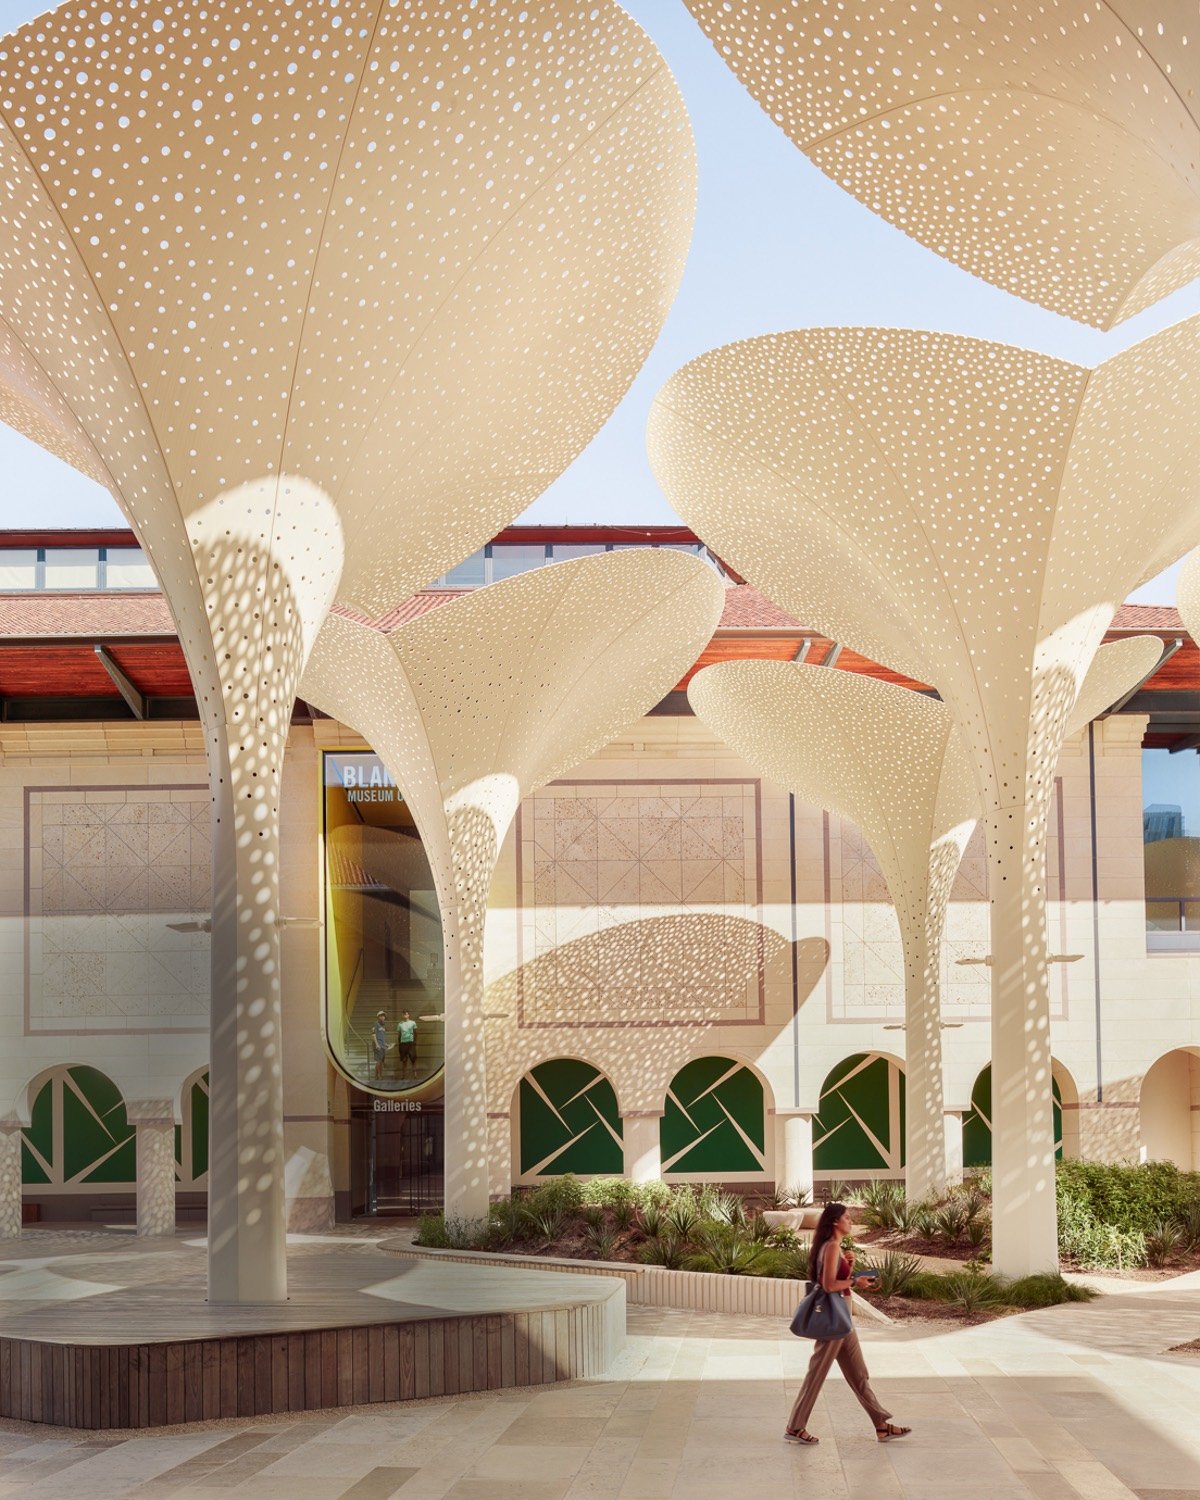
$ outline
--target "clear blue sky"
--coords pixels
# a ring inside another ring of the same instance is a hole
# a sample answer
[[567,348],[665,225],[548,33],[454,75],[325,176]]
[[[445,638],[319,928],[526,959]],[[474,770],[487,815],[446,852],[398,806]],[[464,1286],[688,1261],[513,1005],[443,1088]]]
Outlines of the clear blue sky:
[[[780,133],[724,67],[680,0],[624,0],[627,8],[651,34],[667,60],[686,98],[696,138],[700,172],[698,212],[691,254],[682,287],[659,342],[622,405],[583,455],[526,513],[530,521],[668,522],[674,515],[652,478],[644,451],[644,425],[649,404],[664,380],[687,359],[731,340],[788,328],[840,324],[914,326],[995,338],[1091,365],[1200,308],[1200,283],[1191,285],[1111,334],[1101,334],[1021,302],[941,260],[874,216],[827,180]],[[120,518],[110,496],[0,426],[0,473],[6,475],[0,512],[4,524],[86,525],[112,523]],[[0,0],[0,29],[9,30],[47,7],[22,0]],[[1146,602],[1174,602],[1173,580],[1165,574],[1136,596]]]

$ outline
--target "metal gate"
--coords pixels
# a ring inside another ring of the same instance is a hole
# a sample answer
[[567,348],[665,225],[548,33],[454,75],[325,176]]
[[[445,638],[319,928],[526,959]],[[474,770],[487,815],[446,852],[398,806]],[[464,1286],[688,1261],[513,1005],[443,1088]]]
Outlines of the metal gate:
[[413,1109],[387,1108],[388,1101],[360,1097],[352,1106],[352,1213],[382,1217],[408,1217],[442,1208],[444,1192],[443,1164],[444,1120],[442,1110],[425,1104]]

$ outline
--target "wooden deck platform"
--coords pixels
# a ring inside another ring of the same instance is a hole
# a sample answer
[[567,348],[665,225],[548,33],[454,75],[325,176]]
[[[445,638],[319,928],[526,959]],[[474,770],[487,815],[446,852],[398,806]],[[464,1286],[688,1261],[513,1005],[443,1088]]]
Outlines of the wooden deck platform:
[[78,1429],[142,1428],[237,1416],[256,1416],[540,1384],[603,1373],[625,1340],[625,1286],[611,1279],[402,1260],[382,1253],[373,1241],[345,1236],[299,1237],[289,1245],[289,1302],[278,1306],[218,1306],[205,1304],[202,1241],[146,1242],[121,1234],[34,1232],[0,1245],[0,1416]]

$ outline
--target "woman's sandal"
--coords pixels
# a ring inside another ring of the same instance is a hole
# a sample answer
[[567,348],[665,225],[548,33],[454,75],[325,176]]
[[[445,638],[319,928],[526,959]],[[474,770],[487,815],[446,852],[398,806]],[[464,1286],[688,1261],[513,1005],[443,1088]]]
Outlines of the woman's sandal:
[[806,1445],[815,1445],[819,1442],[818,1438],[807,1432],[807,1430],[803,1430],[797,1433],[789,1431],[785,1431],[784,1437],[787,1442]]
[[911,1432],[912,1428],[888,1423],[884,1427],[876,1429],[878,1441],[882,1443],[905,1436]]

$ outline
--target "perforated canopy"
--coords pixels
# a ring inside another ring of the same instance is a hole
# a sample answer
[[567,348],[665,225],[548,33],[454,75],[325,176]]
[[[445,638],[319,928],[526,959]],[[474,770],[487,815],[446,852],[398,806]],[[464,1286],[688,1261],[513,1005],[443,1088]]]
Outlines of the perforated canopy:
[[936,0],[819,0],[798,7],[761,0],[685,0],[720,54],[771,118],[818,167],[875,212],[933,250],[994,284],[1069,316],[1107,329],[1200,274],[1200,15],[1189,0],[993,0],[967,7]]
[[620,400],[658,333],[681,272],[693,211],[694,167],[689,126],[675,86],[652,44],[612,1],[412,7],[387,0],[259,0],[239,5],[165,0],[82,0],[39,18],[0,44],[0,416],[110,487],[157,572],[179,630],[206,730],[215,822],[209,1253],[213,1300],[278,1300],[284,1295],[282,1078],[279,1031],[278,808],[282,759],[297,679],[334,591],[378,612],[446,571],[515,516],[575,457]]

